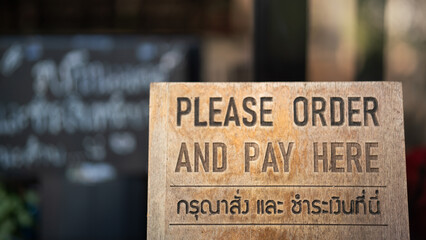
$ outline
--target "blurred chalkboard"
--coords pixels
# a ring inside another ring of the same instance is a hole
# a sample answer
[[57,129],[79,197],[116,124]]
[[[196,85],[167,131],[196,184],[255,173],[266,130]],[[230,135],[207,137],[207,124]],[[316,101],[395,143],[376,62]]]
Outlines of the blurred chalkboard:
[[69,177],[86,181],[96,181],[97,177],[109,176],[111,172],[145,174],[147,167],[149,92],[149,82],[188,81],[197,80],[197,44],[195,39],[130,36],[80,35],[76,36],[9,36],[0,38],[0,171],[4,173],[12,171],[66,168]]

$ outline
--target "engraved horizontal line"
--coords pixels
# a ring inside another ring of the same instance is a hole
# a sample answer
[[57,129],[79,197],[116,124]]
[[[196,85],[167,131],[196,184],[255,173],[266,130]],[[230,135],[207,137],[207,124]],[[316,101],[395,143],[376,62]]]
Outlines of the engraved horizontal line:
[[274,188],[386,188],[386,186],[384,185],[170,185],[170,187],[175,188],[216,188],[214,187],[221,188],[245,188],[243,187],[250,188],[258,188],[262,187],[269,188],[267,187]]
[[387,224],[373,224],[363,223],[346,223],[348,224],[342,223],[171,223],[168,225],[173,226],[363,226],[382,227],[386,227],[389,225]]

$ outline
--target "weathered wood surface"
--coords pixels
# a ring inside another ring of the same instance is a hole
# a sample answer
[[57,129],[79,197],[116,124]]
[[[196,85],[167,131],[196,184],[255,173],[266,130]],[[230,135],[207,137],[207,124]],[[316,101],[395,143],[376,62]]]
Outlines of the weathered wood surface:
[[[150,114],[148,216],[148,239],[397,239],[409,239],[402,101],[401,84],[390,82],[369,83],[155,83],[151,85]],[[236,205],[241,201],[241,209]]]

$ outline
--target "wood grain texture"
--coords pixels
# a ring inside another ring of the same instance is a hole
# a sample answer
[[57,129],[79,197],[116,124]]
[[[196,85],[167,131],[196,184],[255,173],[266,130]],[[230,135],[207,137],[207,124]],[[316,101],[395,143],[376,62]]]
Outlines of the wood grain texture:
[[392,82],[373,82],[369,83],[155,83],[151,84],[148,201],[148,239],[349,239],[409,239],[402,99],[401,84]]

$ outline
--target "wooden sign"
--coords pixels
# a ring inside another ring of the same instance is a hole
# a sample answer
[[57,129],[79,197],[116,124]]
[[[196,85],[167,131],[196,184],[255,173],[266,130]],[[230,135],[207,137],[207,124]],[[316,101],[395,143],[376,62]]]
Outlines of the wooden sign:
[[148,200],[148,239],[292,239],[296,238],[313,239],[409,239],[404,140],[402,96],[401,84],[393,82],[373,82],[365,83],[151,83],[150,102],[149,183]]

